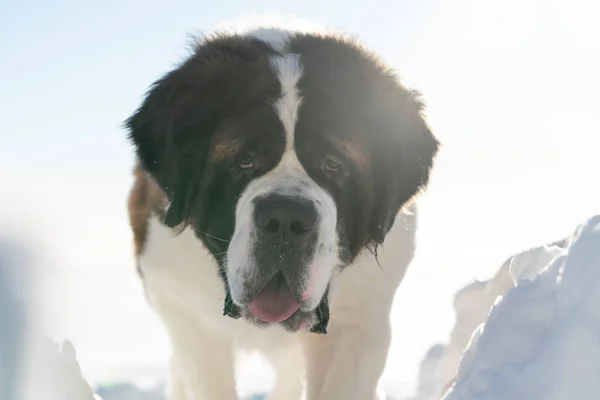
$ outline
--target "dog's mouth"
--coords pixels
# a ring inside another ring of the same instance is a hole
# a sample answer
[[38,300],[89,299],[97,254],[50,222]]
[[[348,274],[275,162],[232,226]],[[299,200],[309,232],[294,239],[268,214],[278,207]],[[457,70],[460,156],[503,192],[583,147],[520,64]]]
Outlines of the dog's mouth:
[[328,290],[326,291],[319,304],[315,309],[303,309],[304,302],[299,300],[281,272],[275,275],[260,291],[253,299],[243,305],[235,303],[229,290],[227,290],[222,314],[234,319],[241,318],[259,327],[265,327],[271,324],[278,324],[290,333],[302,330],[326,335],[329,318]]
[[278,274],[273,277],[255,298],[248,303],[248,309],[254,316],[262,321],[269,323],[280,323],[288,319],[298,310],[300,306],[298,301],[295,297],[289,285],[282,274]]

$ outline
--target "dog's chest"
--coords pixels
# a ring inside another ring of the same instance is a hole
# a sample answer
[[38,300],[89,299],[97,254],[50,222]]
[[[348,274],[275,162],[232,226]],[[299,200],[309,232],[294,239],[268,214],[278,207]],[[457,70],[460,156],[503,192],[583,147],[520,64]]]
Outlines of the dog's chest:
[[222,315],[225,294],[224,283],[218,273],[218,266],[210,254],[189,228],[177,236],[153,217],[149,220],[148,233],[143,252],[139,260],[145,288],[149,303],[160,314],[176,312],[183,313],[189,318],[197,319],[204,324],[222,324],[225,319]]

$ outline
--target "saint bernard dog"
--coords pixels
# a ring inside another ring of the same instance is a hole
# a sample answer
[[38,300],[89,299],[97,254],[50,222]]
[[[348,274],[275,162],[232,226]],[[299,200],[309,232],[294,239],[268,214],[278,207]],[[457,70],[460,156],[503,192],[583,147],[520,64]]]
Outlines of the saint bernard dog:
[[281,400],[369,400],[375,399],[391,339],[390,314],[394,295],[414,254],[416,214],[413,198],[426,187],[439,144],[425,122],[418,94],[405,88],[392,70],[355,40],[340,34],[299,32],[264,27],[242,33],[217,33],[197,39],[187,59],[153,83],[139,108],[124,123],[137,158],[129,207],[137,264],[148,302],[159,316],[169,335],[173,351],[171,399],[176,400],[236,400],[235,357],[239,348],[261,351],[274,367],[277,379],[269,399]]

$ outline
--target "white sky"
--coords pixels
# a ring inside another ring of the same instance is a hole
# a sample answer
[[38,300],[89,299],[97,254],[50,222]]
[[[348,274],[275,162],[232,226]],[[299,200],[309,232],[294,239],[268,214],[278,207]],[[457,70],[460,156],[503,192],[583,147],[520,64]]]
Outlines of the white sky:
[[[313,0],[281,6],[275,1],[252,1],[255,10],[275,9],[355,33],[400,71],[408,84],[424,92],[430,123],[444,144],[429,191],[422,200],[418,255],[400,291],[393,317],[397,335],[390,363],[390,377],[404,381],[432,341],[444,340],[452,321],[449,300],[456,289],[477,277],[488,277],[508,255],[523,248],[566,235],[582,220],[600,211],[600,111],[600,11],[596,0],[458,0],[321,2]],[[114,1],[84,4],[71,0],[54,9],[41,0],[3,5],[0,35],[0,175],[5,183],[0,188],[0,223],[4,223],[6,233],[19,232],[36,237],[53,263],[61,269],[52,288],[68,306],[55,320],[56,332],[73,338],[90,373],[99,374],[105,364],[147,361],[160,364],[168,352],[161,329],[145,306],[134,274],[125,206],[130,181],[131,153],[119,125],[137,105],[146,87],[184,54],[185,35],[251,10],[240,0],[205,8],[204,2]]]

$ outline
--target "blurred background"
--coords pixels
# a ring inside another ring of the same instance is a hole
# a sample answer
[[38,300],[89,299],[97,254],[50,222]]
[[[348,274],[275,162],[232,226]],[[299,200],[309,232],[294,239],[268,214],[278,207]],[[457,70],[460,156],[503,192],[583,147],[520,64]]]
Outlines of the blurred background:
[[[367,0],[282,2],[264,0],[207,2],[186,0],[160,1],[5,1],[0,2],[0,201],[0,265],[7,274],[29,265],[36,277],[19,278],[38,286],[0,285],[0,318],[4,319],[13,308],[8,291],[27,294],[24,301],[36,309],[35,320],[56,340],[68,339],[74,342],[85,377],[93,383],[132,382],[141,387],[161,386],[168,365],[169,347],[163,328],[145,302],[133,261],[132,245],[125,203],[132,180],[133,157],[121,124],[138,105],[147,86],[185,56],[190,34],[227,24],[242,15],[253,21],[256,13],[283,14],[354,34],[400,72],[406,84],[421,91],[427,104],[427,118],[443,145],[428,192],[422,197],[417,256],[399,290],[392,317],[395,337],[384,379],[389,391],[400,396],[412,392],[422,357],[433,344],[446,341],[453,323],[452,301],[455,291],[476,279],[489,279],[509,255],[528,247],[566,236],[581,221],[600,210],[600,98],[600,5],[594,0]],[[240,388],[247,393],[268,389],[273,375],[254,355],[240,363]],[[0,323],[5,335],[16,335],[17,324]]]

